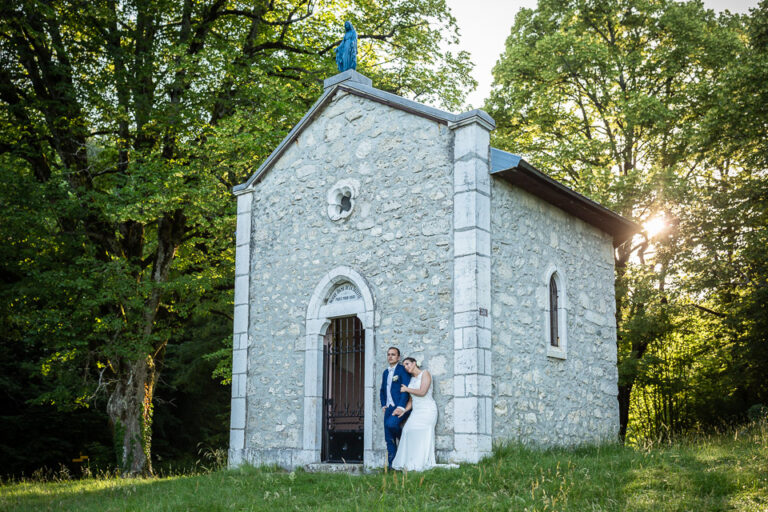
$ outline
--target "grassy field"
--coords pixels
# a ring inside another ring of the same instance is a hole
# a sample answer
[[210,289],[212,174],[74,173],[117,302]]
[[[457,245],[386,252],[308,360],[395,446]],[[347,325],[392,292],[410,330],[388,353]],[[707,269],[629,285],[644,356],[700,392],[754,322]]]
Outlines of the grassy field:
[[315,474],[248,467],[205,474],[149,479],[94,478],[81,480],[38,482],[33,481],[9,482],[0,486],[0,511],[42,511],[49,510],[105,511],[140,510],[174,511],[281,510],[414,510],[627,511],[768,511],[768,424],[764,423],[718,436],[703,436],[645,448],[627,448],[616,445],[570,449],[535,450],[519,446],[509,446],[496,450],[494,456],[477,465],[464,465],[458,469],[439,469],[424,473],[375,473],[362,476]]

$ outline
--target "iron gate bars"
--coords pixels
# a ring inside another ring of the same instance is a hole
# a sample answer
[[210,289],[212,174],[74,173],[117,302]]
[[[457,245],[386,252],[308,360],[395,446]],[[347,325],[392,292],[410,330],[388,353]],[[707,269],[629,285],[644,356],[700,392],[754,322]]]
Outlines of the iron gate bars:
[[355,317],[334,318],[325,337],[324,346],[323,395],[323,440],[322,459],[326,462],[363,462],[364,410],[364,329],[359,319]]

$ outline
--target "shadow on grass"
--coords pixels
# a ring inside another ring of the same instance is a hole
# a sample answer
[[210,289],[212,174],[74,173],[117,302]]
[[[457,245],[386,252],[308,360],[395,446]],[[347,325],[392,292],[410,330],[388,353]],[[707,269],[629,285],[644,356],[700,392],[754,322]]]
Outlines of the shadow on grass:
[[623,492],[626,498],[626,509],[642,511],[693,510],[708,511],[732,510],[729,499],[739,492],[739,483],[735,473],[731,470],[732,464],[725,461],[704,461],[691,450],[674,448],[650,458],[639,452],[636,466],[628,472]]
[[[767,448],[752,450],[747,443],[725,443],[719,444],[682,444],[648,450],[638,450],[617,445],[585,446],[569,449],[532,450],[521,446],[507,446],[498,450],[488,464],[507,477],[498,487],[514,497],[520,510],[590,510],[659,511],[691,510],[704,511],[732,510],[739,502],[750,504],[743,510],[757,510],[761,503],[765,506],[768,477],[762,477]],[[744,488],[751,494],[744,500]]]
[[[211,508],[204,504],[237,492],[243,487],[245,478],[256,478],[260,475],[275,475],[280,474],[273,468],[258,469],[244,468],[243,470],[221,471],[208,474],[183,475],[161,478],[132,478],[86,479],[52,483],[22,482],[4,486],[0,490],[0,510],[76,510],[80,511],[99,510],[218,510],[215,506]],[[221,510],[231,509],[224,506]]]

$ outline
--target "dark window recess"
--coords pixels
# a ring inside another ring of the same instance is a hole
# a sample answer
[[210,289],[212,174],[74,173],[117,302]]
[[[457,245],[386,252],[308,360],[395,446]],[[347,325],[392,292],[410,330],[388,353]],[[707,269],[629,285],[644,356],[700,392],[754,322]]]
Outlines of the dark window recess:
[[340,212],[345,212],[350,210],[351,208],[351,200],[349,195],[344,195],[341,197],[340,206]]
[[551,346],[558,347],[559,345],[558,318],[558,294],[557,283],[555,278],[555,274],[553,274],[550,279],[549,286],[550,308],[550,340]]

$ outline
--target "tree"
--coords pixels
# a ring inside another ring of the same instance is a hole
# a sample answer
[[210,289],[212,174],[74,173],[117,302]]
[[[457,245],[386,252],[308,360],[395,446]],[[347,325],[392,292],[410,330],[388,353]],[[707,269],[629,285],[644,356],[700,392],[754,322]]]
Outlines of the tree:
[[[682,3],[666,0],[541,0],[536,10],[520,10],[503,54],[494,69],[494,85],[486,107],[498,123],[493,142],[514,152],[528,154],[547,171],[579,191],[627,217],[642,222],[680,202],[688,181],[704,169],[704,154],[712,148],[699,144],[704,117],[699,100],[701,91],[715,84],[729,61],[740,47],[737,30],[695,1]],[[615,253],[617,326],[619,334],[619,376],[620,436],[624,437],[629,419],[630,399],[639,363],[653,341],[667,336],[665,331],[643,329],[644,322],[632,322],[649,314],[648,308],[654,301],[633,301],[634,276],[642,276],[642,287],[649,289],[647,273],[630,271],[632,253],[641,254],[650,246],[647,237],[617,246]],[[671,258],[659,258],[651,278],[654,292],[662,295],[667,291]],[[661,296],[655,299],[655,308],[667,305]],[[648,318],[657,318],[658,310]]]
[[728,61],[714,86],[700,92],[700,102],[706,114],[700,135],[701,145],[716,148],[707,155],[707,171],[690,182],[693,198],[678,214],[681,226],[689,235],[670,248],[678,253],[678,274],[685,276],[684,286],[690,296],[701,298],[706,308],[699,307],[697,312],[716,324],[712,334],[719,339],[710,346],[720,356],[719,363],[705,366],[711,376],[711,399],[697,405],[702,422],[714,422],[713,418],[744,419],[749,407],[768,404],[768,385],[765,378],[768,361],[768,258],[765,249],[768,238],[768,66],[768,2],[763,0],[744,21],[743,44],[736,56]]
[[24,214],[4,213],[3,239],[10,242],[9,259],[2,262],[6,319],[12,327],[14,342],[34,344],[44,355],[38,363],[48,384],[38,403],[85,405],[104,393],[124,475],[151,473],[151,436],[155,389],[168,342],[188,319],[204,310],[230,322],[234,219],[230,187],[245,180],[318,95],[323,78],[334,74],[332,50],[339,42],[345,18],[351,20],[360,34],[360,68],[391,91],[454,106],[462,101],[462,89],[471,83],[467,54],[452,55],[438,46],[445,36],[455,39],[456,27],[442,0],[332,2],[261,0],[234,3],[221,0],[170,2],[155,0],[83,2],[79,0],[15,0],[0,7],[0,125],[0,159],[4,179],[18,184],[17,189],[3,191],[3,201]]

